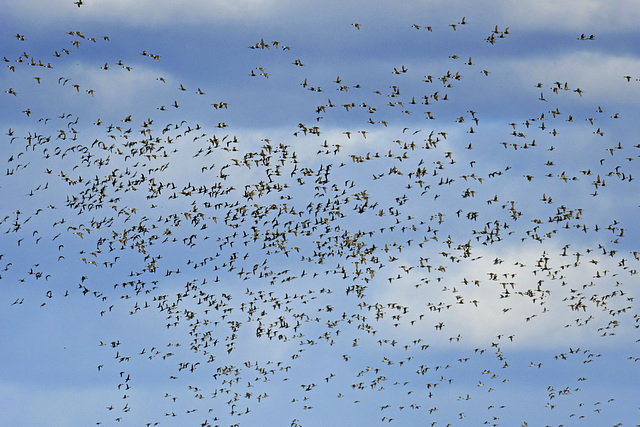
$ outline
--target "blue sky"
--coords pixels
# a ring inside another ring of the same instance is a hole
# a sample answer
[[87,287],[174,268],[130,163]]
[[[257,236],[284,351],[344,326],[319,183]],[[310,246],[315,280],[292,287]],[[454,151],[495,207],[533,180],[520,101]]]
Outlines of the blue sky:
[[638,278],[638,190],[637,99],[640,94],[639,5],[630,1],[431,1],[377,2],[207,1],[86,1],[78,8],[71,0],[40,0],[3,6],[0,58],[2,148],[0,274],[4,350],[0,358],[0,423],[4,425],[318,426],[423,425],[636,425],[638,421]]

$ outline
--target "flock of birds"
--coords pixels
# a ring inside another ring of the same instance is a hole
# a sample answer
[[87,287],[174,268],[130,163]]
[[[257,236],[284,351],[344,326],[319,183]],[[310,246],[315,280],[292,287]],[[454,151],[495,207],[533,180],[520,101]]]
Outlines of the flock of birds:
[[[450,70],[426,75],[404,63],[389,67],[389,85],[354,82],[344,76],[308,77],[292,83],[299,96],[320,100],[286,136],[242,134],[225,117],[244,106],[210,96],[207,89],[159,76],[153,83],[176,94],[146,111],[119,112],[117,119],[85,116],[60,103],[60,114],[49,117],[20,99],[31,85],[43,85],[67,99],[99,100],[102,93],[88,82],[60,75],[57,69],[111,41],[107,36],[68,31],[68,44],[43,57],[29,53],[30,35],[15,34],[17,54],[4,56],[3,81],[14,80],[3,96],[23,116],[5,132],[2,152],[5,164],[0,190],[12,206],[4,205],[0,283],[30,292],[2,302],[20,318],[26,305],[50,311],[69,297],[95,308],[96,322],[127,316],[129,329],[150,328],[147,338],[95,337],[103,358],[95,362],[98,374],[112,377],[117,394],[96,417],[98,425],[126,424],[149,403],[133,402],[147,364],[170,375],[158,381],[164,400],[145,425],[164,425],[178,419],[181,425],[278,425],[263,417],[286,417],[286,426],[318,425],[336,415],[360,417],[362,402],[377,402],[377,413],[366,414],[382,422],[407,425],[409,413],[420,414],[426,425],[503,425],[517,419],[522,426],[533,421],[517,413],[528,404],[507,399],[510,374],[521,368],[520,346],[541,347],[557,332],[570,343],[548,360],[530,360],[523,368],[536,370],[573,361],[585,373],[568,382],[540,386],[546,400],[536,411],[540,423],[565,405],[567,420],[593,416],[617,401],[563,403],[588,385],[588,376],[610,340],[635,341],[640,320],[632,302],[640,252],[632,250],[624,238],[635,233],[633,225],[609,216],[617,213],[599,205],[636,190],[634,172],[640,146],[631,141],[600,143],[623,115],[597,105],[584,105],[583,90],[569,82],[530,82],[537,114],[498,125],[484,125],[488,112],[465,109],[443,124],[444,104],[462,105],[453,90],[471,75],[491,80],[491,70],[481,69],[480,59],[449,56]],[[282,55],[293,74],[310,64],[286,44],[262,39],[248,48]],[[600,144],[579,162],[564,136],[574,129]],[[200,124],[180,115],[186,104],[203,101],[217,119]],[[134,72],[139,62],[101,60],[95,67],[105,73]],[[483,40],[493,46],[514,31],[494,26]],[[142,49],[139,58],[149,68],[169,59]],[[273,72],[263,65],[247,70],[248,77],[273,79]],[[353,127],[338,130],[323,123],[348,115]],[[464,18],[440,30],[460,34],[469,22]],[[596,348],[577,348],[569,338],[579,336]],[[437,26],[415,25],[417,31],[438,32]],[[464,405],[475,400],[486,403],[486,410]],[[634,370],[637,354],[624,360]],[[366,32],[368,27],[354,22],[355,31]],[[421,93],[408,92],[418,81]],[[638,79],[620,76],[631,86]],[[575,111],[565,111],[564,105],[578,105]],[[608,420],[596,419],[599,425],[614,425]]]

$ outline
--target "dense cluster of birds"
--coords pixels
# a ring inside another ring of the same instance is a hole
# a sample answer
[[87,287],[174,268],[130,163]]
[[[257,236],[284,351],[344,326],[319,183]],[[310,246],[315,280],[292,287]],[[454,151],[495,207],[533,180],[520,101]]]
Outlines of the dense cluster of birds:
[[[583,387],[608,342],[635,342],[640,320],[632,300],[640,255],[624,238],[637,232],[610,208],[618,194],[637,191],[634,173],[640,147],[632,141],[602,142],[623,115],[598,105],[584,105],[583,90],[569,82],[532,82],[529,88],[537,113],[508,123],[484,125],[488,112],[464,108],[447,121],[449,104],[464,105],[455,89],[468,77],[492,79],[480,59],[449,55],[449,70],[426,75],[401,62],[388,68],[389,81],[376,86],[341,76],[290,78],[292,90],[318,101],[286,135],[261,135],[233,128],[228,112],[244,106],[210,96],[207,89],[159,75],[150,83],[176,94],[146,111],[119,111],[91,118],[73,108],[74,102],[99,102],[105,91],[80,78],[61,75],[58,70],[90,50],[94,56],[111,38],[69,30],[68,44],[44,56],[29,53],[29,35],[15,34],[17,55],[3,57],[4,101],[23,116],[4,132],[2,155],[5,163],[0,189],[11,205],[3,205],[0,284],[15,283],[23,294],[2,303],[19,317],[26,305],[52,310],[69,297],[95,308],[96,323],[126,316],[127,329],[148,328],[145,338],[95,337],[103,357],[95,363],[98,375],[111,375],[117,394],[95,418],[100,425],[124,424],[147,404],[135,400],[137,385],[149,365],[168,376],[157,380],[164,399],[145,425],[165,425],[175,418],[182,425],[262,425],[255,412],[282,420],[264,425],[316,425],[338,413],[359,416],[361,402],[378,402],[371,420],[408,426],[409,413],[419,413],[426,425],[452,425],[471,420],[472,424],[533,423],[505,393],[511,373],[579,362],[574,379],[540,386],[546,399],[537,409],[539,425],[564,406],[567,419],[591,416],[617,401],[565,403]],[[270,78],[290,66],[293,77],[310,65],[291,45],[263,38],[247,48],[279,56],[282,67],[255,66],[247,76]],[[60,114],[48,116],[22,99],[34,84],[47,87],[69,102],[58,103]],[[99,60],[95,67],[104,73],[133,72],[141,62],[151,69],[169,58],[141,49],[139,61]],[[528,361],[525,367],[515,353],[553,341],[553,333],[569,344],[550,359]],[[449,25],[411,25],[416,31],[461,33],[469,22],[464,18]],[[197,123],[179,112],[203,101],[215,120]],[[564,134],[595,141],[579,159]],[[514,31],[488,25],[485,42],[495,45]],[[577,348],[569,338],[581,337],[594,348]],[[350,129],[327,125],[347,116]],[[637,354],[621,360],[634,370]],[[467,405],[471,399],[481,401],[484,411]],[[368,26],[354,23],[354,31],[365,32]],[[619,77],[632,85],[637,79],[627,75]]]

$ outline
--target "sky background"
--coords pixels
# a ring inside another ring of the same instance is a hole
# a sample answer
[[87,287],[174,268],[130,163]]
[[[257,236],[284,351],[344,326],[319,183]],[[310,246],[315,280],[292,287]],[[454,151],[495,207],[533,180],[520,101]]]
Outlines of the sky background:
[[0,355],[0,425],[323,426],[417,425],[504,426],[638,425],[640,371],[638,293],[638,128],[640,85],[640,5],[633,1],[352,1],[146,1],[40,0],[3,4],[0,31],[0,122],[3,166],[0,170],[0,315],[3,349]]

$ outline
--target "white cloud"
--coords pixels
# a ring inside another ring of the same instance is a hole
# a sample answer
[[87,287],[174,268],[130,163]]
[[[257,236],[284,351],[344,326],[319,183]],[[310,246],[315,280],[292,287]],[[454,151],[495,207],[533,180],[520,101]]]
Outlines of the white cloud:
[[[420,273],[418,266],[400,280],[379,284],[385,290],[372,297],[379,301],[392,302],[408,307],[408,312],[399,322],[390,318],[396,311],[385,307],[386,314],[382,326],[385,333],[397,331],[407,338],[421,337],[427,345],[450,345],[450,338],[461,336],[460,345],[473,347],[486,346],[501,339],[516,348],[561,348],[568,345],[579,346],[593,345],[593,339],[605,332],[622,332],[617,330],[597,330],[616,318],[609,318],[609,312],[593,301],[615,290],[631,291],[623,283],[629,280],[628,274],[612,277],[620,271],[616,259],[586,252],[586,248],[569,246],[566,257],[559,256],[564,250],[555,244],[530,245],[478,249],[473,252],[473,257],[482,257],[471,262],[469,258],[459,263],[448,262],[441,257],[431,259],[429,263],[433,265],[432,274]],[[535,265],[545,252],[548,257],[549,271],[543,271]],[[611,300],[611,308],[619,309],[627,303],[620,295],[615,301]],[[586,308],[571,309],[570,305],[581,299]],[[575,269],[576,252],[581,252],[580,267]],[[427,304],[443,307],[440,311],[427,309]],[[427,277],[431,280],[416,288],[422,277]],[[440,263],[446,268],[446,272],[434,271]],[[506,288],[511,295],[506,298],[500,297]],[[441,321],[444,325],[440,331],[435,328]],[[397,263],[410,265],[407,259]],[[424,314],[422,320],[417,320],[420,314]],[[496,265],[495,259],[503,260]],[[517,266],[520,261],[526,266]],[[459,297],[464,303],[458,304]],[[593,283],[597,286],[584,286]]]
[[465,15],[468,22],[473,23],[479,15],[485,15],[514,28],[546,29],[555,27],[575,31],[579,34],[585,32],[612,31],[633,28],[640,19],[640,5],[632,0],[613,0],[605,2],[594,0],[568,0],[560,2],[549,0],[526,0],[515,2],[507,0],[477,2],[468,0],[456,2],[455,11],[449,2],[439,1],[426,2],[413,0],[401,3],[385,1],[366,2],[358,1],[348,3],[332,1],[298,3],[290,0],[189,0],[178,2],[166,0],[84,0],[84,4],[79,8],[70,0],[35,0],[9,5],[9,14],[29,16],[30,20],[53,22],[68,19],[74,20],[126,22],[145,25],[188,23],[268,21],[294,15],[299,17],[314,16],[320,18],[318,11],[345,16],[352,16],[361,22],[366,22],[387,10],[387,15],[425,22],[425,25],[439,25],[444,19],[448,23],[455,22]]
[[258,19],[284,9],[289,2],[277,2],[273,0],[187,0],[182,2],[147,0],[134,1],[130,0],[85,0],[83,5],[78,9],[72,0],[36,0],[29,2],[24,2],[12,8],[11,12],[24,16],[28,15],[33,19],[48,21],[73,18],[75,20],[128,22],[145,25],[154,25],[179,22],[188,23],[229,20],[233,21]]
[[[580,51],[568,54],[562,53],[549,57],[540,57],[524,59],[509,60],[505,65],[525,87],[529,87],[531,92],[536,94],[541,90],[533,86],[540,81],[544,86],[542,90],[546,93],[545,97],[551,100],[554,95],[549,92],[549,86],[558,81],[562,83],[567,82],[572,95],[578,100],[597,102],[616,101],[635,102],[640,88],[634,81],[628,82],[622,76],[632,74],[640,68],[640,60],[631,57],[611,55],[596,52]],[[584,91],[581,100],[578,93],[572,92],[578,88]]]
[[616,31],[628,28],[635,28],[640,17],[640,4],[632,0],[615,0],[606,2],[595,0],[565,0],[561,2],[550,0],[527,0],[515,2],[503,0],[499,2],[498,7],[505,21],[510,22],[514,29],[517,26],[538,29],[558,27],[567,30],[574,30],[580,33],[592,33],[600,31]]
[[[127,71],[112,63],[109,70],[102,70],[97,65],[81,62],[61,69],[61,74],[75,82],[79,83],[81,92],[92,89],[96,100],[99,104],[101,110],[116,111],[122,114],[138,108],[143,105],[157,107],[162,103],[169,103],[168,99],[173,99],[177,96],[175,90],[179,85],[165,70],[161,73],[143,65],[133,64],[131,71]],[[157,80],[161,74],[167,83],[163,83]],[[144,100],[144,104],[141,104],[140,100]],[[150,104],[154,102],[158,104]]]

